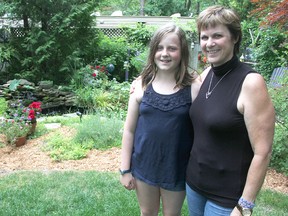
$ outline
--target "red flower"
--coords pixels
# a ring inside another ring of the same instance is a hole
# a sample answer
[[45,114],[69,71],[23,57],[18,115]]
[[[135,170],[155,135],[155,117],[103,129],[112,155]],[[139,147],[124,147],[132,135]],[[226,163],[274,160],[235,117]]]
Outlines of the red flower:
[[204,61],[202,62],[206,64],[207,60],[207,57],[205,56],[204,56],[202,61]]
[[106,70],[105,66],[102,66],[100,70],[102,72],[104,72]]
[[35,119],[35,112],[32,108],[30,111],[29,109],[28,118],[30,120]]
[[32,102],[28,107],[31,109],[35,109],[40,112],[41,110],[42,112],[41,106],[41,102]]
[[41,102],[33,102],[27,107],[29,108],[28,111],[29,111],[28,114],[28,118],[31,122],[32,121],[36,120],[36,114],[40,113],[42,111],[41,106]]
[[98,76],[97,75],[95,72],[91,75],[94,77]]
[[99,69],[101,67],[98,65],[94,68]]

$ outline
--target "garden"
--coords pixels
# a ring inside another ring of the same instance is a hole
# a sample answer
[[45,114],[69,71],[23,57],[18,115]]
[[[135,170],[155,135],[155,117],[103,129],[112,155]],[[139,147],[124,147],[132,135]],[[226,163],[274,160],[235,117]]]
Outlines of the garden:
[[[0,215],[99,215],[104,216],[139,215],[139,209],[135,193],[124,189],[119,182],[119,173],[122,132],[127,110],[130,86],[133,79],[139,75],[148,52],[147,45],[155,26],[150,26],[140,23],[133,27],[121,26],[122,35],[115,37],[106,36],[99,28],[90,28],[95,25],[91,13],[96,9],[109,8],[111,0],[95,1],[58,1],[56,5],[49,2],[29,1],[24,5],[18,0],[11,3],[0,2],[0,14],[9,13],[23,20],[23,27],[8,27],[0,28],[0,66],[6,66],[0,70]],[[281,20],[277,20],[275,14],[279,7],[285,8],[281,3],[267,6],[261,1],[231,1],[222,1],[239,9],[243,22],[243,41],[240,54],[253,49],[251,60],[254,68],[263,75],[268,83],[274,68],[287,66],[288,43],[287,32],[287,24]],[[253,215],[285,216],[288,211],[288,97],[288,77],[278,80],[279,88],[267,85],[275,108],[277,117],[271,162],[263,187],[260,192]],[[162,5],[154,5],[148,2],[146,12],[155,15],[167,16],[165,5],[169,8],[164,0]],[[189,24],[183,27],[187,32],[190,44],[197,41],[197,36],[194,16]],[[200,73],[207,60],[200,54],[195,58],[199,60],[196,70]],[[130,7],[126,5],[128,15],[134,15],[135,5]],[[26,138],[24,144],[17,146],[16,142],[21,135]],[[182,215],[188,216],[187,204],[184,203]],[[122,0],[114,0],[113,4],[125,6]],[[209,5],[208,1],[202,1],[201,9]],[[179,7],[179,1],[166,1],[175,4],[175,8]],[[190,15],[192,9],[180,9]],[[262,9],[270,9],[271,13],[263,13]],[[53,86],[53,92],[46,86]],[[247,3],[245,7],[238,2]],[[275,15],[271,18],[266,14]]]

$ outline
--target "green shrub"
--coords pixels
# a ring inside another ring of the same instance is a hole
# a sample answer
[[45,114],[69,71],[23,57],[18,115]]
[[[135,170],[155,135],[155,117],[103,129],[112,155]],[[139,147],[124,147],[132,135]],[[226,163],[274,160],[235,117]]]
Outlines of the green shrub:
[[[114,64],[114,70],[111,74],[111,77],[115,78],[117,81],[121,82],[126,81],[125,73],[127,68],[124,63],[128,61],[131,63],[132,59],[142,53],[145,52],[147,44],[152,34],[148,29],[144,29],[140,30],[137,28],[124,28],[125,35],[121,37],[116,37],[110,38],[104,35],[99,42],[99,48],[95,51],[97,52],[96,57],[97,55],[96,63],[106,66],[110,64]],[[132,80],[136,76],[138,76],[139,72],[139,68],[135,68],[135,64],[128,64],[129,75],[128,80]],[[146,32],[145,35],[140,34],[143,32]],[[137,41],[136,38],[142,38]],[[131,34],[133,31],[133,37]]]
[[[82,66],[83,62],[88,63],[95,58],[95,46],[97,47],[98,33],[98,29],[90,27],[95,25],[94,17],[90,15],[95,9],[96,1],[88,1],[81,2],[74,0],[63,0],[58,2],[44,1],[32,1],[28,4],[17,2],[19,3],[12,2],[8,4],[11,14],[14,14],[16,19],[23,16],[23,11],[33,11],[33,13],[26,13],[29,23],[25,23],[24,28],[18,28],[18,30],[23,35],[19,38],[13,33],[9,39],[9,46],[11,48],[9,60],[9,65],[5,80],[23,78],[35,83],[42,80],[52,80],[56,84],[69,84],[71,72]],[[23,8],[20,10],[16,8]]]
[[128,104],[130,93],[129,95],[130,87],[130,83],[126,82],[118,83],[115,81],[113,81],[111,86],[109,90],[110,94],[110,103],[113,104],[112,111],[111,109],[112,112],[110,113],[105,112],[107,116],[111,117],[111,114],[112,113],[113,113],[112,116],[115,116],[121,120],[125,120],[128,108]]
[[[72,131],[68,137],[67,134],[61,133],[61,130],[57,131],[54,133],[49,134],[45,141],[46,144],[42,147],[44,151],[48,152],[49,156],[55,161],[70,160],[76,160],[80,159],[85,158],[90,149],[99,149],[104,150],[113,147],[121,145],[123,122],[117,118],[110,118],[98,115],[84,115],[81,122],[76,118],[54,117],[45,119],[45,122],[60,122],[64,124],[69,125]],[[74,134],[73,128],[75,128],[75,132]]]
[[86,143],[93,143],[93,148],[98,149],[107,149],[114,146],[120,146],[121,144],[122,135],[123,121],[117,120],[119,119],[113,118],[102,117],[99,115],[95,115],[91,116],[84,117],[82,122],[77,128],[77,133],[74,139],[74,141],[83,145]]
[[254,50],[257,64],[256,66],[256,70],[260,72],[266,79],[267,80],[269,79],[275,67],[287,66],[287,58],[288,48],[287,44],[288,44],[286,33],[280,31],[279,29],[275,28],[265,28],[267,29],[262,29],[260,38],[258,43]]
[[123,26],[123,30],[125,33],[126,37],[130,44],[134,44],[139,43],[143,45],[141,46],[147,46],[149,42],[152,35],[157,28],[158,27],[152,26],[148,26],[144,24],[140,23],[139,23],[135,26],[137,27],[127,27]]
[[288,78],[287,78],[283,80],[283,86],[279,88],[274,88],[269,89],[270,94],[275,108],[276,114],[276,123],[274,139],[272,156],[270,165],[279,171],[284,172],[287,176],[288,174],[288,135],[287,130],[288,132],[288,114],[287,116],[288,110]]
[[86,112],[94,112],[96,108],[96,105],[94,103],[94,96],[93,91],[94,91],[93,87],[87,86],[86,87],[77,89],[75,92],[75,93],[77,97],[76,104],[78,107],[82,107],[85,111]]
[[141,71],[142,71],[147,60],[148,53],[148,49],[145,49],[143,52],[138,55],[131,58],[131,65],[133,65],[137,71],[139,75]]
[[96,80],[93,76],[93,70],[92,66],[88,65],[86,66],[81,68],[74,73],[71,79],[71,84],[70,84],[73,89],[80,89],[88,86],[92,86],[95,84]]
[[6,102],[5,98],[0,98],[0,116],[4,115],[6,112],[8,108],[7,101]]
[[72,80],[71,86],[75,89],[75,93],[77,97],[77,106],[85,109],[89,113],[98,113],[103,114],[106,116],[118,116],[121,120],[125,119],[128,105],[129,95],[130,83],[126,82],[119,83],[114,79],[110,80],[106,75],[93,77],[91,68],[88,65],[77,73]]
[[99,43],[99,47],[97,50],[97,58],[99,63],[97,64],[101,64],[106,66],[109,64],[113,64],[115,68],[112,75],[115,78],[119,81],[124,81],[125,79],[124,68],[124,64],[123,64],[127,59],[128,54],[127,52],[128,44],[124,37],[120,37],[116,38],[116,37],[112,39],[105,35]]
[[51,135],[48,137],[49,141],[47,145],[43,147],[43,151],[48,151],[51,158],[56,161],[69,160],[76,160],[80,159],[85,158],[89,150],[89,148],[85,148],[77,143],[73,142],[73,137],[67,137],[62,134],[57,132],[56,134]]

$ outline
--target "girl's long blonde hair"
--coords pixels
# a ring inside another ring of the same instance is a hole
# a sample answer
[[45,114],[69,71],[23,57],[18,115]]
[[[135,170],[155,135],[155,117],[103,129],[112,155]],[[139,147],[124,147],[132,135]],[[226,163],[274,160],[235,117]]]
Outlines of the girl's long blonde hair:
[[155,54],[158,46],[163,37],[169,33],[176,33],[179,38],[181,47],[181,60],[179,69],[177,73],[175,73],[176,87],[182,88],[185,86],[191,85],[193,79],[192,75],[188,72],[189,60],[189,48],[187,40],[186,35],[183,29],[179,27],[174,24],[167,24],[161,27],[156,31],[151,39],[149,52],[147,62],[141,74],[142,82],[142,87],[145,89],[155,78],[157,71],[157,67],[154,61]]

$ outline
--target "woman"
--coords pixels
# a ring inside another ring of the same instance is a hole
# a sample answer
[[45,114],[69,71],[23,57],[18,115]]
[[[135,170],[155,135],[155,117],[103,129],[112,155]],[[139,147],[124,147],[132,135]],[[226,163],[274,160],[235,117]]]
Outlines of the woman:
[[274,133],[275,115],[273,106],[267,91],[266,85],[262,76],[247,65],[239,61],[237,57],[242,37],[241,26],[239,17],[233,10],[218,6],[212,6],[201,12],[197,20],[197,25],[202,52],[206,55],[208,62],[212,65],[201,74],[203,82],[198,95],[191,107],[190,114],[194,130],[194,137],[193,146],[188,164],[186,180],[187,184],[186,189],[189,211],[191,216],[202,215],[208,216],[227,215],[251,215],[258,192],[262,185],[270,158]]
[[133,90],[130,96],[127,117],[125,123],[122,144],[122,149],[120,173],[121,173],[120,182],[127,190],[136,189],[137,194],[142,216],[157,216],[160,206],[160,199],[162,202],[162,208],[164,216],[180,216],[182,207],[185,197],[185,175],[193,138],[191,122],[189,118],[189,109],[191,105],[191,101],[196,97],[198,88],[195,80],[191,87],[193,78],[188,71],[189,57],[189,49],[184,31],[180,28],[173,24],[169,24],[162,27],[155,32],[150,43],[150,50],[146,66],[138,79],[133,82]]

